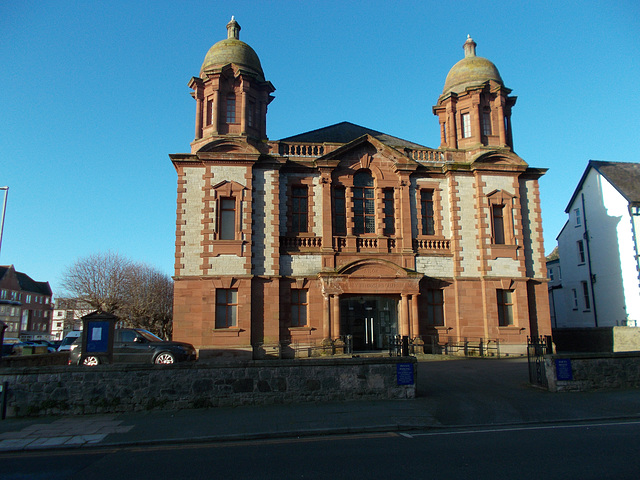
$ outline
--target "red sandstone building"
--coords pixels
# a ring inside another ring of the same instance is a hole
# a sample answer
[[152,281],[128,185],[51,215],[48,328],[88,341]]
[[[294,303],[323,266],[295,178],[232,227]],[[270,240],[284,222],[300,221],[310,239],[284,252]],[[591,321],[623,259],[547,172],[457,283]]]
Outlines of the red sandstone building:
[[283,344],[300,353],[315,345],[339,346],[350,337],[355,351],[386,349],[390,336],[401,335],[426,346],[467,341],[500,342],[501,352],[522,352],[529,336],[551,334],[538,180],[546,170],[529,167],[512,149],[511,111],[516,101],[492,62],[475,54],[476,43],[469,37],[464,45],[465,57],[451,68],[433,111],[439,122],[442,142],[436,150],[346,122],[270,142],[266,134],[267,107],[275,89],[265,77],[256,51],[239,39],[240,26],[233,18],[227,26],[229,37],[215,44],[207,53],[199,75],[189,82],[196,105],[195,139],[191,144],[191,153],[170,155],[178,176],[174,317],[174,337],[197,345],[202,356],[230,354],[255,358]]

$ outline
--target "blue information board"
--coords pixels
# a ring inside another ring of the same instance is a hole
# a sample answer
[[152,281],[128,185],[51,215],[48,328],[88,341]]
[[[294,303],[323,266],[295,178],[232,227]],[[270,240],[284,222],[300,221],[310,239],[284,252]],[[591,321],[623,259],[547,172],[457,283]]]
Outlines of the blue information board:
[[556,377],[558,381],[568,381],[573,380],[572,372],[571,359],[556,359]]
[[110,323],[107,321],[89,321],[87,324],[86,351],[88,353],[108,353],[109,341]]
[[412,363],[397,363],[397,385],[414,385],[414,371]]

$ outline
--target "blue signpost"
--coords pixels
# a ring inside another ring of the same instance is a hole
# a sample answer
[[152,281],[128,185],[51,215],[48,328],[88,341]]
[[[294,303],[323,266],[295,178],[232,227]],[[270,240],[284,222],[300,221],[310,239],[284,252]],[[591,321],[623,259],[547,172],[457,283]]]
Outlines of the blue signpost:
[[113,346],[115,331],[115,325],[119,319],[116,316],[109,314],[95,312],[83,317],[82,356],[81,364],[87,356],[98,356],[103,362],[112,363],[113,359]]

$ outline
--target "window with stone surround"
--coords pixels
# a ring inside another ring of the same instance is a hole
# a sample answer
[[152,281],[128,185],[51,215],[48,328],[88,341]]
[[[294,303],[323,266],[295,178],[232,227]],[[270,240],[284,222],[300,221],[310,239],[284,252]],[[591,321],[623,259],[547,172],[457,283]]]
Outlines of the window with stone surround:
[[227,95],[226,102],[226,123],[231,124],[236,123],[236,98],[234,93]]
[[462,113],[461,116],[461,122],[462,138],[470,138],[471,136],[471,129],[470,114],[468,113]]
[[334,186],[332,190],[333,202],[332,208],[333,210],[333,230],[334,235],[342,236],[346,235],[346,211],[345,188],[341,186]]
[[513,214],[515,200],[514,196],[501,190],[497,190],[488,196],[488,200],[490,212],[491,228],[491,245],[506,245],[514,246],[516,242],[514,229]]
[[514,322],[513,311],[512,290],[497,289],[497,298],[498,314],[499,326],[512,326]]
[[434,198],[434,189],[422,189],[420,191],[421,221],[421,231],[422,235],[435,235],[435,221]]
[[426,297],[427,302],[427,324],[435,326],[444,326],[444,298],[442,289],[428,289]]
[[308,289],[296,289],[291,289],[291,327],[302,327],[307,326],[308,294]]
[[308,232],[308,205],[309,201],[308,196],[308,187],[305,185],[296,185],[291,187],[291,226],[293,234],[304,233]]
[[488,136],[492,135],[491,116],[489,109],[482,112],[482,131],[484,136]]
[[387,188],[383,190],[383,213],[384,229],[383,231],[384,235],[395,235],[395,218],[394,214],[395,210],[394,205],[394,188]]
[[353,180],[352,200],[353,204],[353,220],[354,224],[353,233],[357,235],[364,234],[375,233],[375,193],[373,177],[369,172],[361,171],[354,175]]
[[232,197],[222,197],[219,202],[219,240],[234,240],[236,237],[236,200]]
[[237,319],[238,297],[237,289],[216,289],[215,320],[215,328],[217,329],[237,327]]

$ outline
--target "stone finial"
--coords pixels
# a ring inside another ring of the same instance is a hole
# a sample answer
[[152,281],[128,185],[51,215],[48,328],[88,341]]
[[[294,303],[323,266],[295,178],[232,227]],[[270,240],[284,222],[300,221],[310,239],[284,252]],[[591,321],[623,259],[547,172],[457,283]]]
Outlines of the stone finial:
[[232,16],[230,21],[226,26],[228,33],[228,39],[239,39],[239,33],[241,29],[240,25],[236,21],[234,16]]
[[476,48],[477,44],[474,41],[470,36],[471,35],[467,35],[467,39],[463,46],[463,48],[465,52],[465,58],[468,57],[475,57],[476,55]]

